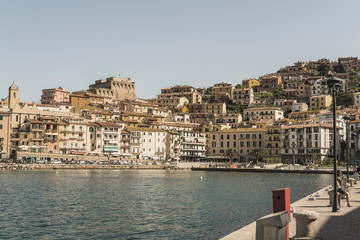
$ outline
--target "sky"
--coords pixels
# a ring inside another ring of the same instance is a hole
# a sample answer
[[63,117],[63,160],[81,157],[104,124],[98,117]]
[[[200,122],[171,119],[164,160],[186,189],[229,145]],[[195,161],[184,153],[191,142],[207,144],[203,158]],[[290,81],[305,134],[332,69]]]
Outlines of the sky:
[[208,87],[220,82],[227,82],[235,85],[248,78],[256,78],[267,73],[274,72],[299,60],[303,61],[314,60],[325,57],[335,61],[337,57],[360,56],[360,39],[358,9],[360,9],[360,1],[314,0],[297,1],[285,0],[217,0],[127,0],[51,0],[0,0],[0,99],[7,96],[8,88],[14,80],[20,89],[20,97],[22,101],[39,101],[42,89],[53,88],[61,86],[70,91],[85,90],[96,80],[114,76],[130,77],[136,84],[136,95],[141,98],[155,98],[162,88],[186,83],[195,87]]

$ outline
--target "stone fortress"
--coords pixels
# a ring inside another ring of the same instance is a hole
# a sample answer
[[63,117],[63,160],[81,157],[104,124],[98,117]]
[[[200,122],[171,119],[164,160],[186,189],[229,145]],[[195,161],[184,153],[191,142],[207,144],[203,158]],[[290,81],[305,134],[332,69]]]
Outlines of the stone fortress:
[[105,79],[96,80],[95,82],[96,83],[89,86],[89,91],[97,95],[113,98],[111,99],[115,100],[136,100],[135,86],[135,82],[131,82],[131,78],[110,77]]

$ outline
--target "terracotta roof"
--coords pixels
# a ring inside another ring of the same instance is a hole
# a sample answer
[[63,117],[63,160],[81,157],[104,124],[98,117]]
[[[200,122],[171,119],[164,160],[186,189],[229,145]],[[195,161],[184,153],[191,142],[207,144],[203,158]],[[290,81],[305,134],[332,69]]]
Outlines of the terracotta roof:
[[112,122],[96,122],[98,125],[103,126],[107,126],[112,127],[110,126],[115,127],[120,127],[120,125],[116,123]]
[[[313,124],[305,124],[291,125],[285,126],[280,129],[284,129],[297,128],[315,127],[329,128],[333,128],[333,125],[331,124],[315,123],[311,123]],[[340,128],[338,125],[337,128]]]
[[266,132],[267,130],[263,128],[235,128],[237,129],[229,128],[231,129],[227,129],[223,130],[217,132],[220,133],[225,133],[242,132]]

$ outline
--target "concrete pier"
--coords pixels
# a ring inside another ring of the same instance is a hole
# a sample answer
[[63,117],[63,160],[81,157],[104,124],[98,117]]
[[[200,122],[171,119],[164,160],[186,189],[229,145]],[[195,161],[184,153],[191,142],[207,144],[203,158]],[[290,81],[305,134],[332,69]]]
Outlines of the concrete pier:
[[[309,200],[310,195],[303,198],[291,205],[296,212],[300,212],[304,210],[310,210],[319,213],[319,219],[316,220],[317,230],[316,236],[318,239],[335,240],[343,239],[352,240],[359,239],[360,235],[359,218],[360,220],[360,185],[355,185],[350,188],[350,199],[353,207],[347,207],[346,199],[341,199],[341,209],[337,212],[332,212],[332,208],[329,204],[329,197],[325,188],[316,192],[321,196],[315,198],[315,200]],[[233,240],[237,239],[246,240],[255,240],[256,221],[222,238],[222,240]],[[296,234],[296,220],[292,215],[290,226],[290,238],[294,237]],[[315,196],[316,193],[310,194]]]

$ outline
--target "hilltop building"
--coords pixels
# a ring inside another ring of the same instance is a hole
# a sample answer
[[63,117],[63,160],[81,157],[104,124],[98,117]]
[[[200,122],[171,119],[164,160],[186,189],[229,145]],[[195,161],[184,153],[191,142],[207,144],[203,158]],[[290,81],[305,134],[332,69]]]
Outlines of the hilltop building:
[[105,79],[96,80],[95,82],[96,83],[89,86],[89,91],[93,93],[94,94],[99,95],[105,97],[109,97],[114,100],[135,100],[136,98],[135,87],[135,83],[131,82],[131,78],[110,77]]
[[41,100],[41,104],[50,104],[63,103],[67,103],[69,102],[70,92],[61,87],[58,88],[47,89],[43,89],[42,91]]

